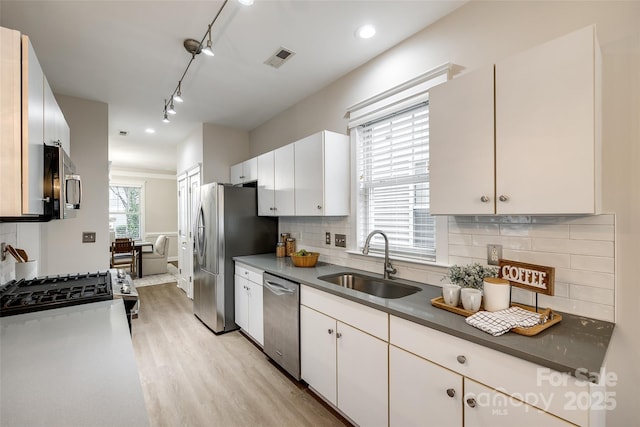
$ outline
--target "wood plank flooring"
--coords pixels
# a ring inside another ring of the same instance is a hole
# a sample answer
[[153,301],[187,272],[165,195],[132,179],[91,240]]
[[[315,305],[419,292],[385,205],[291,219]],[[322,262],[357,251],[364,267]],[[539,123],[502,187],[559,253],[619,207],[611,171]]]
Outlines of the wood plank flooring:
[[139,317],[133,320],[133,343],[149,418],[152,427],[165,426],[341,426],[348,424],[317,400],[308,389],[286,377],[257,347],[237,331],[216,336],[193,315],[192,303],[174,283],[138,288],[141,303]]

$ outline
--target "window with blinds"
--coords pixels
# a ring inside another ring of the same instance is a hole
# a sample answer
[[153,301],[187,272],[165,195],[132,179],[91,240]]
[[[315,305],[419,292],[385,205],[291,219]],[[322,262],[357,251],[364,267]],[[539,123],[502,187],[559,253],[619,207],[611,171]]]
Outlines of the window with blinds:
[[[383,230],[389,239],[390,253],[395,256],[431,261],[435,261],[436,250],[435,241],[436,231],[434,218],[429,215],[429,186],[428,171],[429,149],[429,127],[428,104],[425,102],[408,109],[362,125],[357,128],[359,189],[358,230],[359,246],[362,247],[369,232],[376,229]],[[384,252],[384,239],[379,235],[375,235],[371,242],[370,248],[371,252]]]

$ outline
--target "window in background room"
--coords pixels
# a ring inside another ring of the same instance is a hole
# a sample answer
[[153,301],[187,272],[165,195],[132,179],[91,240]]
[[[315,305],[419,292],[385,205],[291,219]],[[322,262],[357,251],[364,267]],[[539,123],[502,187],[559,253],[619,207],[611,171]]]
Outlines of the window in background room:
[[143,189],[142,185],[110,185],[109,198],[109,213],[110,231],[115,232],[115,238],[128,237],[137,240],[141,240],[143,235],[143,217],[142,213]]
[[[362,247],[367,234],[374,229],[380,229],[388,236],[390,253],[397,257],[430,261],[436,261],[436,232],[435,219],[429,215],[429,186],[428,171],[429,149],[429,126],[428,101],[364,124],[357,127],[357,157],[359,184],[358,215],[358,234],[359,246]],[[384,240],[377,234],[371,241],[370,251],[375,252],[384,252]]]

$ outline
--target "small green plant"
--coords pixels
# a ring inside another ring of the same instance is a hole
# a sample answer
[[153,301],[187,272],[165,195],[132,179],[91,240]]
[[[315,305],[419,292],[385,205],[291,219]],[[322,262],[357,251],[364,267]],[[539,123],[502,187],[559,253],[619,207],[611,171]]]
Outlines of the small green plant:
[[475,262],[474,264],[461,266],[457,265],[452,265],[449,269],[448,274],[441,280],[447,280],[462,287],[466,287],[478,289],[482,289],[484,278],[491,277],[497,277],[498,269],[499,268],[484,266]]

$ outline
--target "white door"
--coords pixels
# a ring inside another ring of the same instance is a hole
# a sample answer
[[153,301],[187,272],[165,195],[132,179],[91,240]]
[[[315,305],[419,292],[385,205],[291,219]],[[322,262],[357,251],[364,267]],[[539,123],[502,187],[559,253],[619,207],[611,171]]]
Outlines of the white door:
[[193,298],[193,231],[194,215],[197,210],[199,201],[200,173],[200,168],[198,167],[183,174],[178,177],[178,237],[179,241],[178,264],[179,273],[178,282],[178,286],[186,293],[189,298]]
[[336,320],[305,306],[300,306],[300,343],[301,365],[301,376],[311,387],[323,396],[326,400],[335,405],[337,404],[336,365]]
[[575,425],[562,419],[531,406],[507,395],[465,378],[464,383],[465,392],[464,399],[464,427],[481,427],[485,426],[500,427],[510,427],[514,426],[525,427],[536,427],[540,426],[551,427],[567,427]]
[[337,342],[337,407],[360,426],[388,426],[388,344],[381,340],[338,321],[336,334]]
[[189,280],[186,291],[189,298],[193,298],[193,258],[194,238],[193,229],[195,222],[195,217],[198,211],[200,200],[200,168],[198,167],[188,173],[189,202],[188,203],[189,235],[188,244],[189,242],[189,264],[188,262],[189,270]]
[[187,293],[189,278],[189,272],[187,267],[191,254],[189,248],[189,230],[190,232],[188,217],[188,197],[187,174],[179,175],[177,184],[178,190],[178,270],[179,274],[178,279],[178,287]]
[[393,346],[389,346],[389,418],[391,427],[414,426],[426,426],[430,425],[443,427],[450,426],[460,427],[463,423],[462,416],[463,377],[454,372]]

